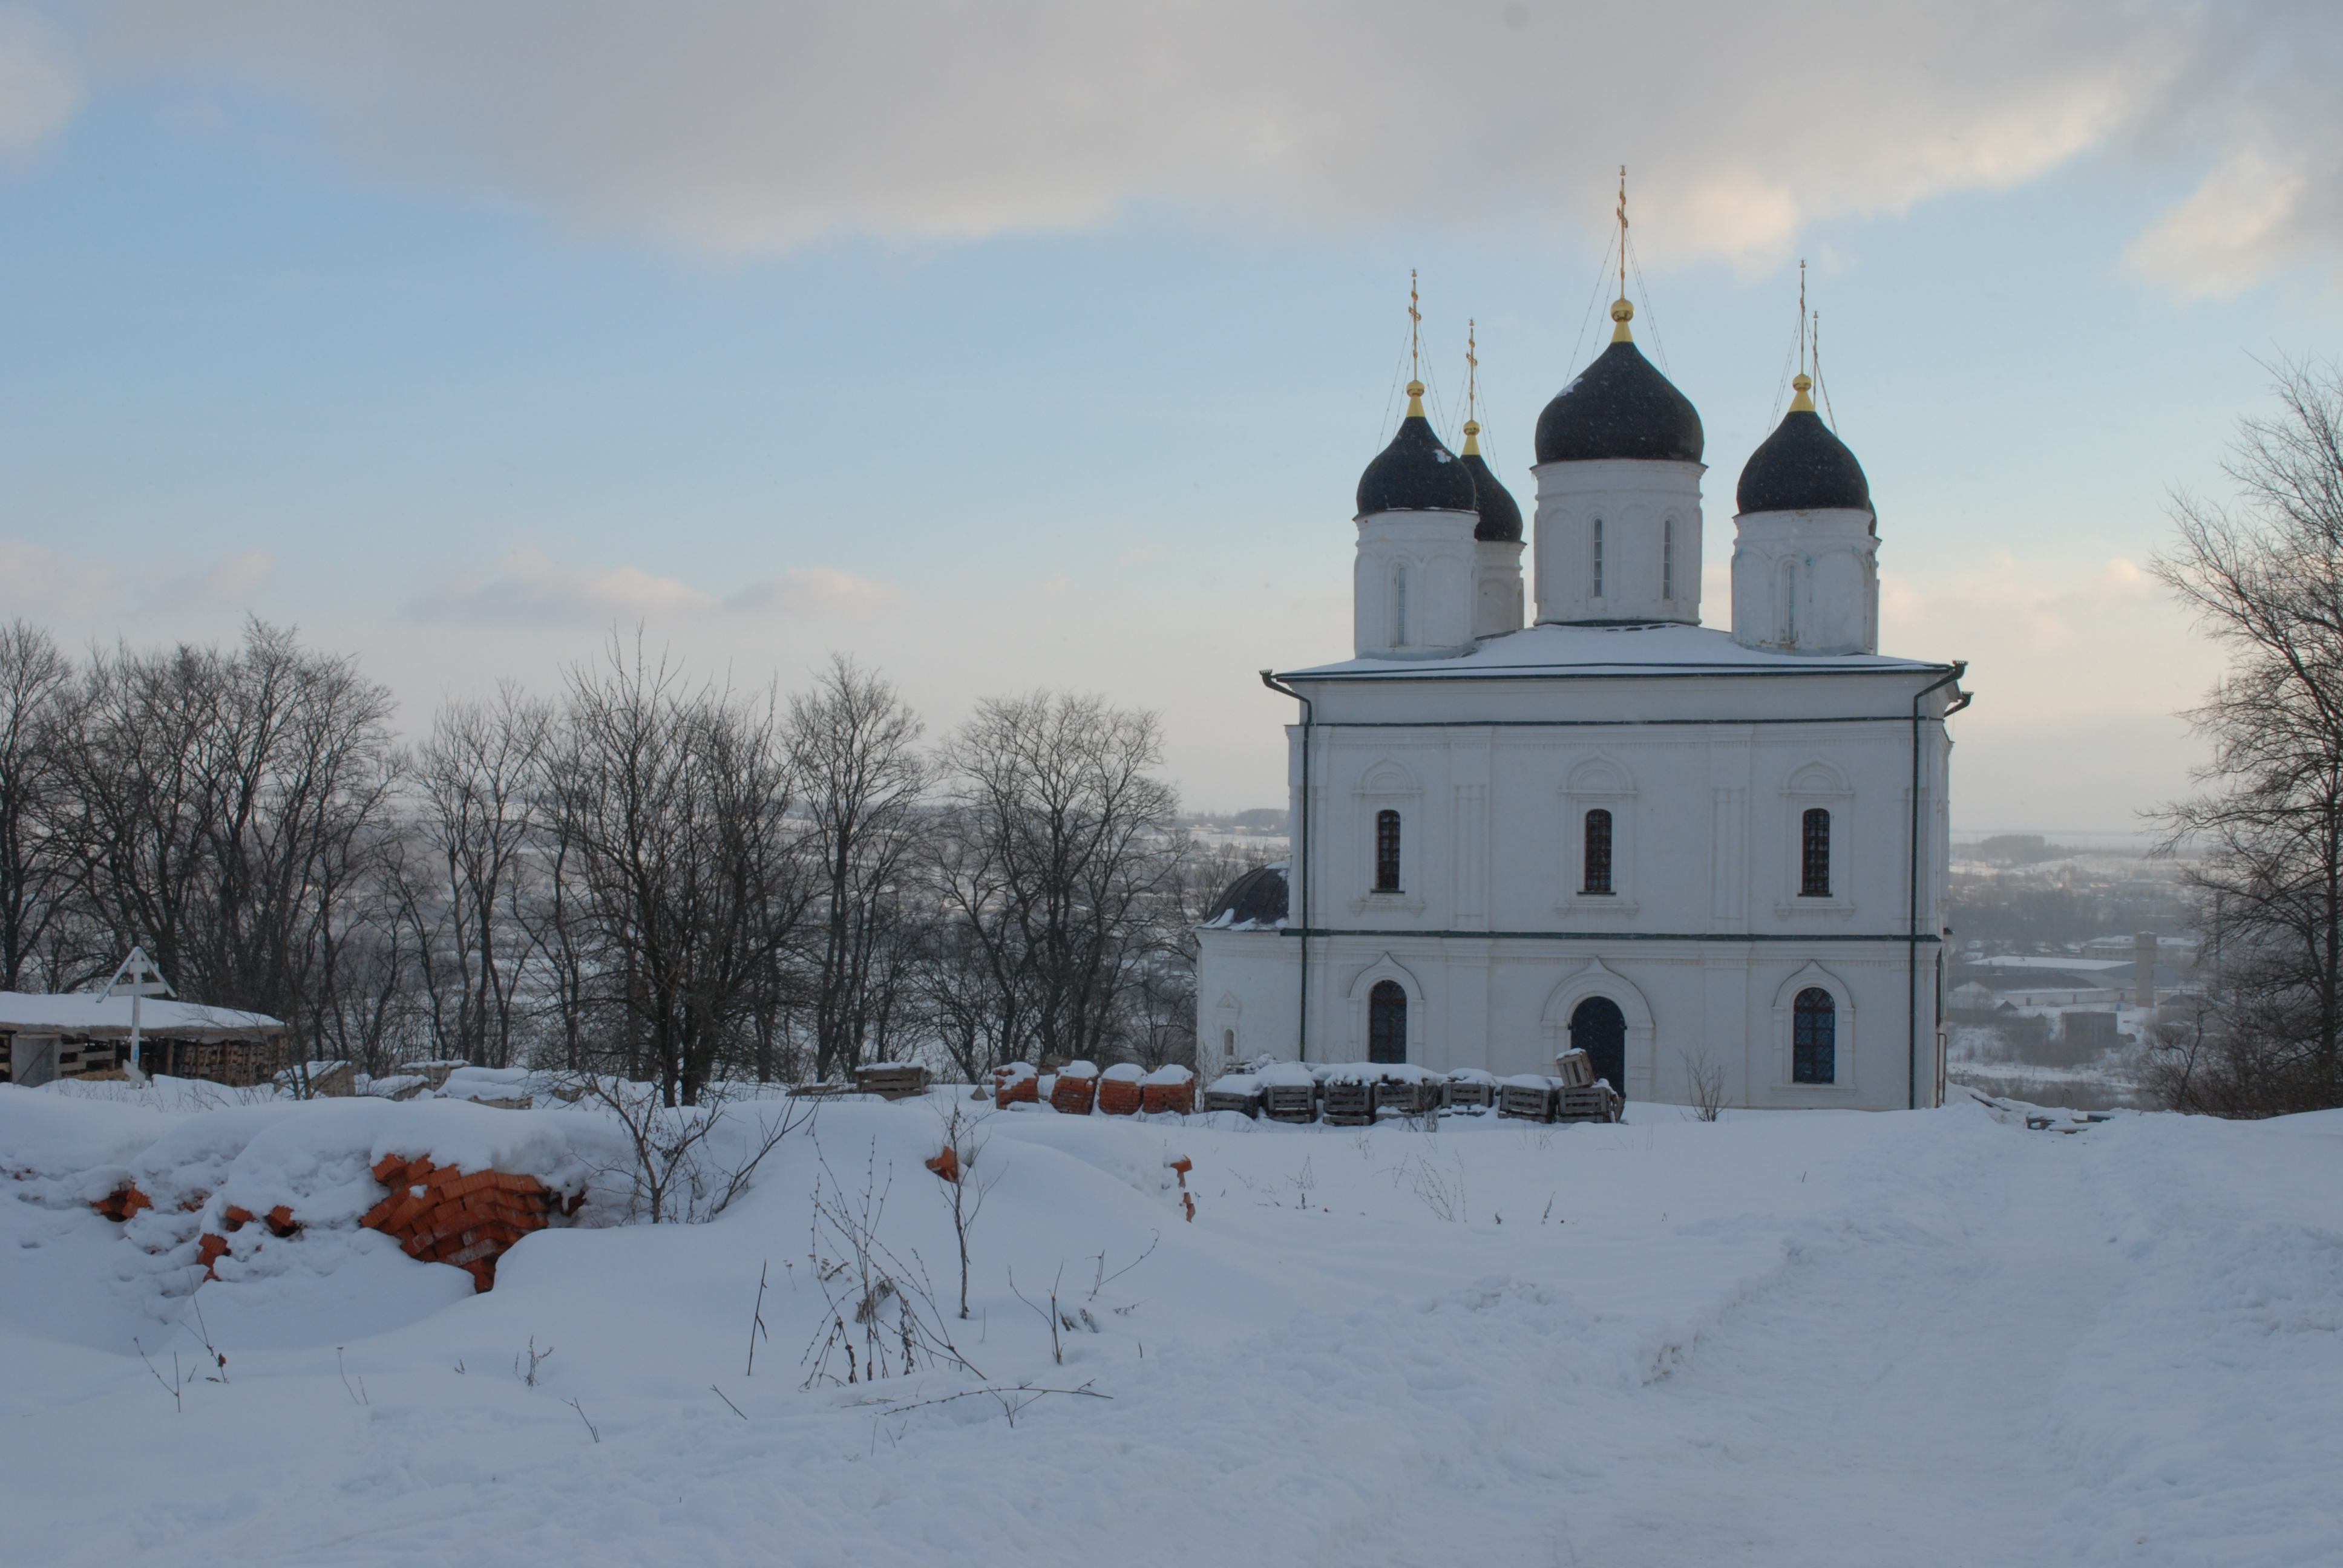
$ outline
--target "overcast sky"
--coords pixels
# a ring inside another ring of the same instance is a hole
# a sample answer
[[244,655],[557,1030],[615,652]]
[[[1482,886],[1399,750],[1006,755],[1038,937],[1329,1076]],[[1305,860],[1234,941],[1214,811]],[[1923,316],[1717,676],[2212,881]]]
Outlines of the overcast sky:
[[1955,722],[1956,826],[2115,830],[2187,785],[2186,707],[2218,665],[2141,570],[2169,537],[2168,490],[2220,492],[2219,457],[2237,417],[2267,407],[2260,358],[2337,354],[2343,205],[2343,15],[2328,3],[1477,4],[667,4],[116,0],[55,8],[0,4],[0,608],[85,639],[229,638],[248,611],[364,658],[419,729],[438,699],[509,677],[543,689],[618,623],[743,685],[793,681],[834,648],[890,673],[940,729],[982,694],[1071,686],[1163,711],[1172,773],[1195,808],[1282,803],[1282,702],[1252,673],[1347,655],[1353,487],[1394,421],[1413,266],[1447,429],[1460,420],[1464,323],[1478,319],[1490,456],[1526,508],[1534,415],[1603,339],[1596,289],[1617,165],[1627,164],[1645,294],[1638,337],[1700,407],[1708,433],[1706,618],[1725,625],[1734,477],[1777,410],[1805,257],[1837,427],[1865,462],[1881,513],[1885,650],[1969,660],[1977,705]]

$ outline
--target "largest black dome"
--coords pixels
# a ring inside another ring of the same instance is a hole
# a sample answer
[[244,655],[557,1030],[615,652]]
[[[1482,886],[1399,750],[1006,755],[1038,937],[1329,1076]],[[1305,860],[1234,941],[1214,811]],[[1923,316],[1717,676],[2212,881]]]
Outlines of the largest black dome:
[[1693,404],[1628,341],[1615,341],[1548,403],[1539,417],[1534,437],[1538,463],[1619,458],[1699,463],[1705,443],[1700,419]]
[[[1361,477],[1356,493],[1357,515],[1362,518],[1387,511],[1443,510],[1472,512],[1476,509],[1473,478],[1461,461],[1443,445],[1422,413],[1413,411],[1403,421],[1391,443],[1370,463]],[[1421,391],[1411,384],[1412,398]]]
[[1752,456],[1740,475],[1736,495],[1738,511],[1747,513],[1838,508],[1873,510],[1865,475],[1855,457],[1813,410],[1794,408]]

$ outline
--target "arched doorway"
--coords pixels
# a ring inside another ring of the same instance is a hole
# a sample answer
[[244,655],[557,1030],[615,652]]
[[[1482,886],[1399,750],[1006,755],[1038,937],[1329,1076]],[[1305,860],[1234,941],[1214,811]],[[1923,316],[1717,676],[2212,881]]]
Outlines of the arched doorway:
[[1396,982],[1386,979],[1374,984],[1369,997],[1369,1060],[1377,1063],[1404,1063],[1407,1060],[1407,998],[1404,990]]
[[1595,1077],[1608,1081],[1614,1090],[1624,1096],[1624,1050],[1627,1020],[1619,1006],[1609,998],[1598,995],[1585,999],[1574,1010],[1568,1025],[1571,1048],[1586,1050]]

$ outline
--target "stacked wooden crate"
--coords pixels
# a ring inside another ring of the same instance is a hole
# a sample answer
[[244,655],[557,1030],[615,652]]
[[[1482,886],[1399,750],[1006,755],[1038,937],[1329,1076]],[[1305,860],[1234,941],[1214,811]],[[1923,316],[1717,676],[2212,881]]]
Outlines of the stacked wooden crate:
[[921,1095],[927,1092],[930,1081],[928,1070],[924,1066],[902,1063],[878,1063],[853,1069],[856,1091],[873,1094],[890,1101]]

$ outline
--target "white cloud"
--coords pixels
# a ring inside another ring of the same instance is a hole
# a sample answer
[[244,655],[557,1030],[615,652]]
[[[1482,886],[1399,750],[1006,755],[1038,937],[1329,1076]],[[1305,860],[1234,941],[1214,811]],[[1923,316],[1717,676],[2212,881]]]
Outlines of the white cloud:
[[112,59],[150,70],[223,69],[306,98],[370,165],[403,175],[514,191],[594,228],[642,233],[721,256],[773,254],[846,234],[920,240],[1093,226],[1141,202],[1164,202],[1252,226],[1581,222],[1604,211],[1606,166],[1634,165],[1639,246],[1651,262],[1711,256],[1754,267],[1781,258],[1816,218],[1896,211],[1952,191],[2009,188],[2095,151],[2129,154],[2196,171],[2219,158],[2292,171],[2301,184],[2262,193],[2277,217],[2241,228],[2185,203],[2142,240],[2136,264],[2184,284],[2202,262],[2185,236],[2217,232],[2249,252],[2227,276],[2334,253],[2339,209],[2331,0],[2252,0],[2214,8],[2176,0],[1822,1],[1755,6],[1709,0],[1655,0],[1627,9],[1587,0],[1197,0],[1137,7],[1056,0],[846,5],[751,0],[516,0],[491,7],[449,0],[125,1],[106,34]]
[[68,120],[81,95],[77,78],[46,28],[35,17],[16,10],[0,10],[0,156],[20,156],[45,140]]
[[564,564],[538,548],[524,546],[509,549],[492,570],[445,574],[406,605],[406,616],[416,622],[507,626],[672,619],[725,615],[760,617],[858,613],[883,608],[900,597],[895,586],[828,568],[793,568],[721,598],[675,578],[659,576],[634,566],[578,567]]
[[240,604],[273,579],[277,563],[267,550],[256,548],[225,558],[204,575],[195,591],[203,597],[222,603]]
[[79,617],[116,604],[121,599],[125,573],[111,561],[83,559],[22,540],[0,538],[0,608],[15,613]]

